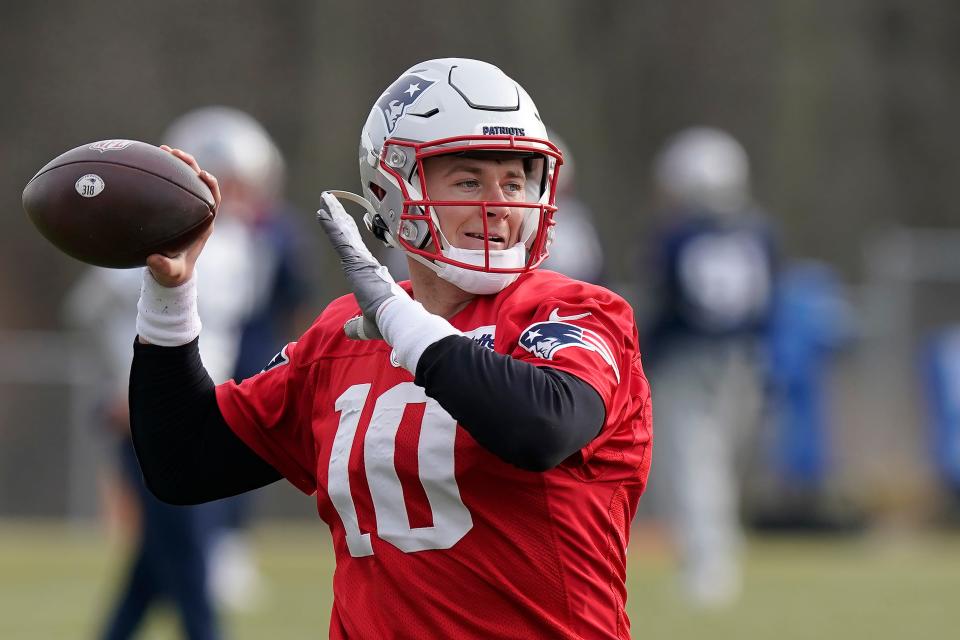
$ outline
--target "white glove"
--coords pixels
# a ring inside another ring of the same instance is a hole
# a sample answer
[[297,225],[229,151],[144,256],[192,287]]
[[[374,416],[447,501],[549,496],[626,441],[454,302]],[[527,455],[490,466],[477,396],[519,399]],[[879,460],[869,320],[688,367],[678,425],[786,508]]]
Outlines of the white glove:
[[345,335],[353,339],[384,339],[392,346],[401,365],[414,375],[420,357],[427,347],[447,335],[463,335],[444,319],[426,311],[420,303],[413,300],[394,280],[385,266],[381,265],[364,244],[355,221],[345,210],[337,198],[331,192],[322,192],[322,205],[317,212],[317,218],[339,256],[342,268],[350,284],[362,313],[360,317],[349,319],[344,326]]

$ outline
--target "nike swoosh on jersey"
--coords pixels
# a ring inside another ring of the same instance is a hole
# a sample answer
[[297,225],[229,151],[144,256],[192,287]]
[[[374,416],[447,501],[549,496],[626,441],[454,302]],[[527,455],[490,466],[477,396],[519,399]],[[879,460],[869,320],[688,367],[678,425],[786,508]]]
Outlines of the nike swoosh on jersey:
[[555,322],[557,321],[561,322],[581,319],[591,315],[591,312],[585,312],[585,313],[568,316],[560,316],[558,312],[559,312],[559,308],[556,308],[550,312],[549,317],[549,321]]

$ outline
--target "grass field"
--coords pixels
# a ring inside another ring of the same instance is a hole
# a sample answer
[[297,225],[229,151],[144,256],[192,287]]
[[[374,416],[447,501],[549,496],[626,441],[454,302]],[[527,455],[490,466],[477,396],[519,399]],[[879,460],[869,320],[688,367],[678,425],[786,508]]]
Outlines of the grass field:
[[[741,602],[730,610],[706,614],[690,612],[678,601],[672,588],[670,562],[662,545],[646,535],[636,535],[629,568],[629,608],[634,639],[821,639],[918,640],[960,637],[960,535],[869,536],[862,538],[753,538],[748,546],[746,591]],[[110,547],[97,529],[70,529],[58,524],[0,521],[0,637],[4,640],[49,640],[93,638],[122,566],[123,549]],[[256,611],[227,617],[228,638],[282,640],[326,637],[331,595],[329,585],[333,564],[326,530],[320,525],[265,525],[254,531],[259,560],[269,585],[268,597]],[[161,611],[152,617],[142,639],[178,638],[171,616]]]

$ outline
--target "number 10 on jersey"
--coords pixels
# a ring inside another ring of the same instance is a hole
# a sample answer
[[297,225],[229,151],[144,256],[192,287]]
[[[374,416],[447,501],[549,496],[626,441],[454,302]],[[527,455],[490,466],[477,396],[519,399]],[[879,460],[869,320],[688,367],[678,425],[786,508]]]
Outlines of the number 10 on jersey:
[[[424,390],[411,382],[403,382],[389,389],[377,398],[363,442],[364,468],[374,508],[378,536],[404,552],[451,548],[473,527],[471,514],[462,501],[454,472],[454,450],[457,422],[434,400],[426,396]],[[346,389],[334,403],[340,417],[331,452],[328,471],[328,494],[344,526],[347,544],[352,557],[362,557],[374,554],[369,533],[361,533],[349,478],[349,460],[361,414],[370,391],[371,384],[357,384]],[[411,528],[401,485],[394,462],[397,433],[406,405],[425,403],[417,452],[419,476],[432,513],[432,526]]]

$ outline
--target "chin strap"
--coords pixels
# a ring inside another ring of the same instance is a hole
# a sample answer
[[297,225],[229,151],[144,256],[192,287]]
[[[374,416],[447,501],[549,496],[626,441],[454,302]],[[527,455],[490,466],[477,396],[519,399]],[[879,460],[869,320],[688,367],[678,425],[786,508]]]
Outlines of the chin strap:
[[[519,273],[503,273],[469,269],[452,264],[435,261],[415,253],[405,252],[407,256],[426,266],[441,278],[469,293],[477,295],[485,295],[497,293],[511,284],[519,277]],[[486,259],[486,251],[461,249],[452,245],[443,234],[437,221],[437,232],[443,247],[442,252],[444,256],[452,260],[481,267]],[[492,267],[518,269],[524,266],[526,255],[525,245],[518,243],[509,249],[488,251]]]
[[355,203],[361,206],[372,216],[377,215],[377,213],[370,202],[362,196],[351,192],[339,190],[325,190],[325,192],[333,195],[339,199],[344,199]]
[[437,264],[431,260],[421,255],[410,252],[408,252],[401,248],[398,250],[404,251],[405,254],[412,259],[422,264],[439,275],[441,270]]
[[[374,219],[379,215],[370,202],[362,196],[349,191],[335,190],[326,190],[326,193],[330,193],[337,198],[349,201],[359,205],[366,211],[363,217],[364,223],[368,230],[375,234],[374,227]],[[388,236],[390,234],[385,231]]]

